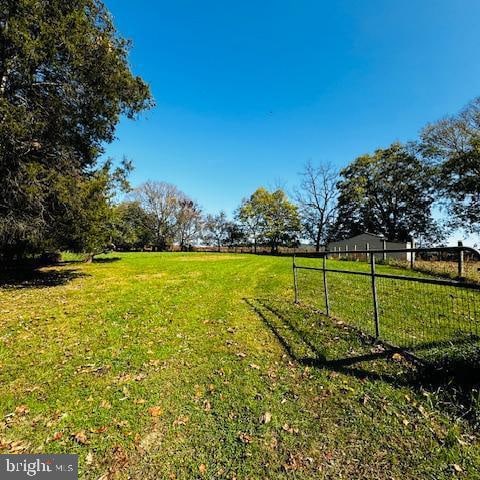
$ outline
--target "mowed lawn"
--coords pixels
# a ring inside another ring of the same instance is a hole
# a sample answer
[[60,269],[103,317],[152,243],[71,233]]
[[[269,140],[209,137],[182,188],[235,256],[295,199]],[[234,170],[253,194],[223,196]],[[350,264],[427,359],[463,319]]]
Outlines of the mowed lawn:
[[411,381],[416,369],[401,357],[369,343],[343,324],[323,317],[310,308],[293,304],[291,259],[264,256],[219,254],[134,253],[107,255],[91,265],[73,262],[43,270],[30,279],[12,281],[0,289],[0,453],[43,452],[79,453],[81,478],[188,479],[323,479],[407,479],[480,478],[480,437],[466,421],[453,414],[434,389],[426,389]]

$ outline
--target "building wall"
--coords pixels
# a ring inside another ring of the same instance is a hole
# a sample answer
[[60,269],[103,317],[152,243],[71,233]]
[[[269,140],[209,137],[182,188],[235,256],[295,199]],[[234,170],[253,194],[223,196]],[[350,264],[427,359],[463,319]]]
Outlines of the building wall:
[[[340,256],[347,250],[353,251],[358,250],[363,250],[367,249],[367,243],[368,245],[368,249],[373,250],[380,250],[384,249],[384,239],[375,235],[365,234],[361,234],[351,238],[334,242],[330,242],[327,246],[327,250],[331,251]],[[397,242],[392,242],[386,241],[386,249],[398,249],[411,248],[410,242],[401,243]],[[410,252],[404,253],[387,253],[387,258],[392,258],[410,261]],[[357,255],[352,255],[356,258],[366,258],[366,254],[359,254]]]

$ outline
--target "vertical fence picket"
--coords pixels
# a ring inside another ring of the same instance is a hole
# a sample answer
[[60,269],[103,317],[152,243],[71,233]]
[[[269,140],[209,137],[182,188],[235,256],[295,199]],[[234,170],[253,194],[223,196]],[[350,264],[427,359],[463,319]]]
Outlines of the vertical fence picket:
[[374,311],[375,336],[378,339],[380,336],[379,317],[377,292],[376,277],[375,258],[375,254],[371,253],[370,256],[371,273],[372,287],[372,295]]
[[295,253],[292,258],[293,258],[292,269],[293,269],[294,285],[294,301],[296,305],[298,302],[298,288],[297,271],[295,257]]
[[326,314],[329,318],[330,314],[329,296],[328,293],[327,275],[326,266],[326,253],[323,257],[323,261],[322,266],[323,273],[324,293],[325,300]]

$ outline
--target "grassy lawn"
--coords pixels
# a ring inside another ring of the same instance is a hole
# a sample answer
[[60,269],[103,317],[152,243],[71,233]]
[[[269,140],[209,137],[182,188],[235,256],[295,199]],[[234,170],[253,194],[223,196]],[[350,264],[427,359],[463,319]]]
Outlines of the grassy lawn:
[[0,289],[0,452],[63,452],[80,454],[81,478],[198,479],[313,479],[415,479],[480,478],[480,435],[448,396],[451,385],[430,383],[400,355],[370,344],[345,324],[322,317],[314,308],[293,305],[291,259],[263,256],[216,254],[137,253],[108,255],[93,264],[71,263],[41,271],[31,278],[13,279]]
[[[469,337],[480,335],[480,290],[474,290],[387,278],[377,278],[377,293],[379,312],[381,337],[395,345],[410,349],[419,355],[431,358],[443,355],[444,350],[458,344],[462,350],[465,343],[472,343]],[[369,333],[375,335],[371,277],[331,272],[327,272],[331,316],[343,319]],[[304,303],[326,312],[323,276],[323,272],[315,271],[298,270],[299,299]],[[327,267],[333,269],[370,272],[370,265],[365,262],[332,260],[327,261]],[[377,265],[376,271],[380,273],[429,278],[431,274],[388,265]],[[321,267],[321,259],[297,258],[297,265]]]

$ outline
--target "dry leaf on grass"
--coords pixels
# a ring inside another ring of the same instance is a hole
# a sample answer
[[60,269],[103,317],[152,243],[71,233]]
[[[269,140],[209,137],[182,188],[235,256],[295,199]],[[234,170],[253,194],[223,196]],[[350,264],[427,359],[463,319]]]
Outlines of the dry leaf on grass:
[[155,407],[150,407],[148,410],[149,414],[153,417],[157,417],[161,416],[163,412],[162,408],[158,406],[153,406]]
[[271,413],[267,411],[262,415],[260,421],[262,422],[260,423],[266,424],[270,423],[271,419],[272,419],[272,415]]
[[22,416],[28,414],[30,410],[29,409],[26,405],[20,405],[15,408],[15,414]]
[[73,435],[73,440],[79,444],[83,445],[87,443],[87,437],[85,431],[80,431]]
[[252,437],[251,436],[243,432],[238,435],[238,439],[243,443],[247,444],[251,443],[252,439]]

